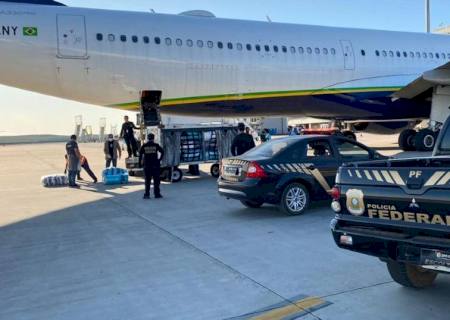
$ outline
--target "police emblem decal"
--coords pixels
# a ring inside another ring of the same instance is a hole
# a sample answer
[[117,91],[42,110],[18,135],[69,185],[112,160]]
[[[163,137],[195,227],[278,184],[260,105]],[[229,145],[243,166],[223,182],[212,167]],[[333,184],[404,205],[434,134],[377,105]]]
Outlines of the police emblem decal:
[[419,204],[417,204],[417,202],[415,198],[413,198],[409,206],[411,209],[416,209],[420,208]]
[[348,211],[353,215],[358,216],[360,216],[364,214],[365,208],[364,199],[364,195],[362,191],[357,189],[350,189],[346,192],[346,196],[347,200],[346,203]]

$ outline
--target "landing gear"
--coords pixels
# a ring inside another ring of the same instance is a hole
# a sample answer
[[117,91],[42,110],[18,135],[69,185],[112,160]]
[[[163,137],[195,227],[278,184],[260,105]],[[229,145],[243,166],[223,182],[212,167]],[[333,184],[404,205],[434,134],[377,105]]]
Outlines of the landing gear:
[[439,131],[435,131],[428,129],[422,129],[418,131],[411,129],[407,129],[401,132],[398,142],[400,148],[404,151],[432,151],[435,145]]
[[414,151],[415,149],[415,137],[417,133],[415,130],[411,129],[407,129],[403,131],[402,131],[399,137],[398,143],[400,148],[404,151]]

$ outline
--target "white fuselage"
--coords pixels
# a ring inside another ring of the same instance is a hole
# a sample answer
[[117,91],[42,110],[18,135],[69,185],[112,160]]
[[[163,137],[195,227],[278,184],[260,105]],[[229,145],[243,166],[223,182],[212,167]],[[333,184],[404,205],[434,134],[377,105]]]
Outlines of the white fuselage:
[[[218,102],[226,103],[243,101],[250,106],[252,100],[314,95],[396,91],[425,72],[450,61],[450,38],[440,35],[351,29],[172,15],[22,4],[14,4],[0,2],[0,83],[6,85],[59,97],[97,105],[134,109],[141,90],[163,90],[163,111],[181,105],[192,105],[191,114],[196,114],[196,105]],[[303,99],[298,104],[298,112],[291,108],[288,113],[312,115]],[[281,99],[278,109],[263,113],[284,113]],[[248,113],[259,114],[256,106]],[[405,115],[399,118],[414,118],[419,116]]]

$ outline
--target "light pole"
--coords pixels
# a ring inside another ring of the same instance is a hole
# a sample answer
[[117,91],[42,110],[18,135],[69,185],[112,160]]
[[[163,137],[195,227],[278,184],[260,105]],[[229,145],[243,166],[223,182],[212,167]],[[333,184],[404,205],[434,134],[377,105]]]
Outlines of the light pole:
[[430,17],[430,0],[425,0],[425,16],[426,32],[429,33],[430,33],[431,29],[430,22],[431,18]]

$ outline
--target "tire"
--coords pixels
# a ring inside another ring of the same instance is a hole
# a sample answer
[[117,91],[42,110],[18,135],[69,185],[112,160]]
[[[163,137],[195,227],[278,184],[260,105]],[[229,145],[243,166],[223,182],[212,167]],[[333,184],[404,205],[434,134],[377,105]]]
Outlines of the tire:
[[128,172],[128,173],[130,177],[134,177],[136,175],[134,171],[132,170]]
[[415,149],[415,137],[417,133],[416,131],[411,129],[406,129],[408,130],[403,130],[399,136],[398,143],[400,148],[404,151],[414,151]]
[[252,208],[256,209],[261,207],[263,204],[263,202],[252,201],[242,200],[241,201],[241,202],[244,206],[248,208]]
[[169,168],[165,168],[161,170],[161,172],[160,176],[161,180],[166,182],[170,182],[170,175],[171,169]]
[[213,164],[210,169],[211,176],[215,178],[218,178],[220,175],[220,168],[219,164]]
[[174,168],[172,171],[172,177],[171,181],[176,183],[181,181],[183,177],[183,172],[178,168]]
[[351,131],[344,131],[343,133],[344,137],[345,137],[352,140],[357,141],[357,137],[356,137],[355,133],[354,133]]
[[310,199],[309,193],[307,189],[303,184],[299,183],[290,183],[284,190],[281,199],[280,207],[283,212],[291,216],[300,215],[306,211],[309,207]]
[[387,263],[387,267],[390,274],[393,280],[403,286],[408,287],[419,289],[428,287],[432,285],[437,276],[437,272],[432,271],[421,268],[421,267],[410,264],[398,262],[390,259]]
[[436,133],[429,129],[421,129],[416,135],[414,141],[415,139],[415,145],[417,150],[420,151],[432,151],[434,148],[436,141]]

